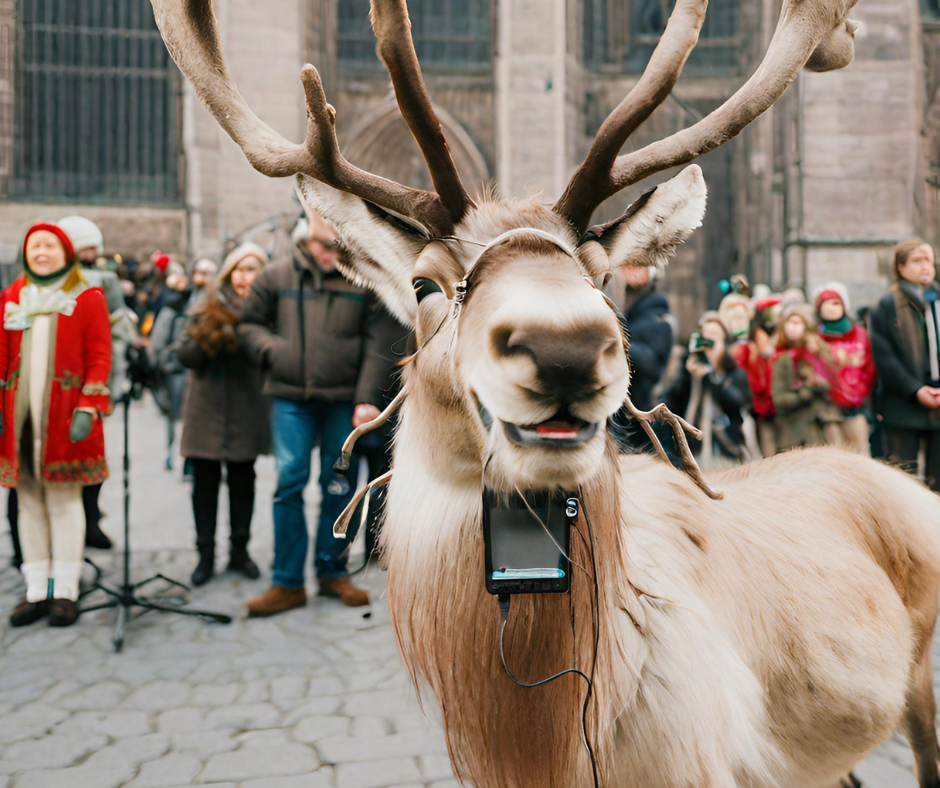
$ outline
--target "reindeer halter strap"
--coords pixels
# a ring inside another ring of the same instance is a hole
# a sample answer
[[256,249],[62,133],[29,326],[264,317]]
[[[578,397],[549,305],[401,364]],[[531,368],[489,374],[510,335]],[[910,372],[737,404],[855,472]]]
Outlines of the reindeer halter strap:
[[529,227],[520,227],[508,230],[495,237],[485,244],[481,244],[481,248],[464,276],[455,286],[454,307],[455,316],[464,301],[468,292],[470,279],[478,263],[485,254],[494,247],[518,235],[533,235],[551,243],[575,261],[584,278],[593,286],[593,282],[575,252],[574,248],[556,236],[542,229]]

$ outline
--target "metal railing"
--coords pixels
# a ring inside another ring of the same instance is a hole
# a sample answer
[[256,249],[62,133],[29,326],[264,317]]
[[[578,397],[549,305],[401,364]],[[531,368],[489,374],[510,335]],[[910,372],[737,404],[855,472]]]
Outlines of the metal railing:
[[179,204],[181,182],[179,81],[156,26],[149,0],[18,0],[16,29],[13,162],[9,198],[123,204],[136,203]]
[[[675,0],[584,0],[584,56],[587,66],[596,69],[613,69],[635,73],[644,69],[664,29]],[[734,73],[740,69],[743,46],[739,16],[739,0],[710,0],[704,24],[696,47],[691,54],[684,69],[685,73]]]
[[[486,69],[491,67],[493,57],[491,0],[409,0],[408,7],[415,47],[422,68],[426,70],[440,69],[461,71]],[[369,20],[369,0],[338,0],[337,54],[339,65],[370,70],[383,68],[375,53],[375,40]]]

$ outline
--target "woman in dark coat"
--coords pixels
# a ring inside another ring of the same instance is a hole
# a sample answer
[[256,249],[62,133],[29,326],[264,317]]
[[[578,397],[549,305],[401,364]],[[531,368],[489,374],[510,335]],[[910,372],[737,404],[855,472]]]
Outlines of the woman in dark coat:
[[870,329],[872,350],[880,386],[875,406],[882,421],[885,452],[895,461],[910,466],[916,466],[921,443],[925,450],[924,480],[934,490],[940,492],[940,342],[938,338],[938,314],[940,310],[940,290],[937,283],[934,251],[930,245],[917,238],[898,243],[894,252],[895,281],[872,312]]
[[267,261],[265,251],[255,244],[246,243],[233,250],[226,258],[217,281],[217,288],[196,305],[177,351],[178,360],[190,370],[184,406],[182,453],[192,464],[193,476],[192,496],[199,562],[192,576],[192,583],[198,586],[208,581],[214,573],[215,543],[219,491],[224,461],[228,485],[231,534],[230,569],[255,580],[261,573],[247,552],[255,492],[255,459],[270,450],[269,402],[262,392],[262,373],[241,350],[235,330],[241,302]]

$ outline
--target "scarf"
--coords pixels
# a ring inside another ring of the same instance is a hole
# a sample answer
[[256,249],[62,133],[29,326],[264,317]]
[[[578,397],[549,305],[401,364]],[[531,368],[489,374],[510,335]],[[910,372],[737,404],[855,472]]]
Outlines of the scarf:
[[[31,281],[20,290],[18,303],[7,302],[4,311],[4,330],[28,330],[33,325],[33,316],[45,314],[62,314],[68,316],[73,314],[77,303],[76,298],[84,288],[78,287],[82,281],[76,270],[74,266],[51,275],[39,277],[28,273],[27,278]],[[39,283],[39,279],[50,280],[51,284],[43,285]]]
[[851,330],[853,324],[851,320],[847,315],[843,315],[843,317],[836,321],[820,321],[819,326],[819,333],[828,336],[843,336]]
[[[934,284],[924,288],[900,278],[889,290],[894,296],[902,348],[909,367],[918,377],[927,373],[931,381],[940,381],[940,313],[938,309],[939,294]],[[918,314],[923,319],[923,327],[917,318]]]

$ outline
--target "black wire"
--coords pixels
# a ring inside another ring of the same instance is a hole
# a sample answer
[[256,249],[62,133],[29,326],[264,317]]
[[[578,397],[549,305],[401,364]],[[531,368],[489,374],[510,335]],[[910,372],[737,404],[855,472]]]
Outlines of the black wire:
[[506,628],[511,597],[507,595],[502,595],[498,598],[501,617],[501,623],[499,644],[500,648],[500,654],[504,669],[511,680],[520,687],[529,688],[539,687],[568,674],[576,674],[585,680],[588,688],[582,708],[581,720],[583,737],[589,754],[592,771],[594,788],[599,788],[596,761],[594,751],[587,730],[587,709],[593,693],[593,682],[584,672],[576,668],[567,669],[542,680],[531,683],[524,682],[516,678],[511,671],[506,660],[504,645],[504,637]]

